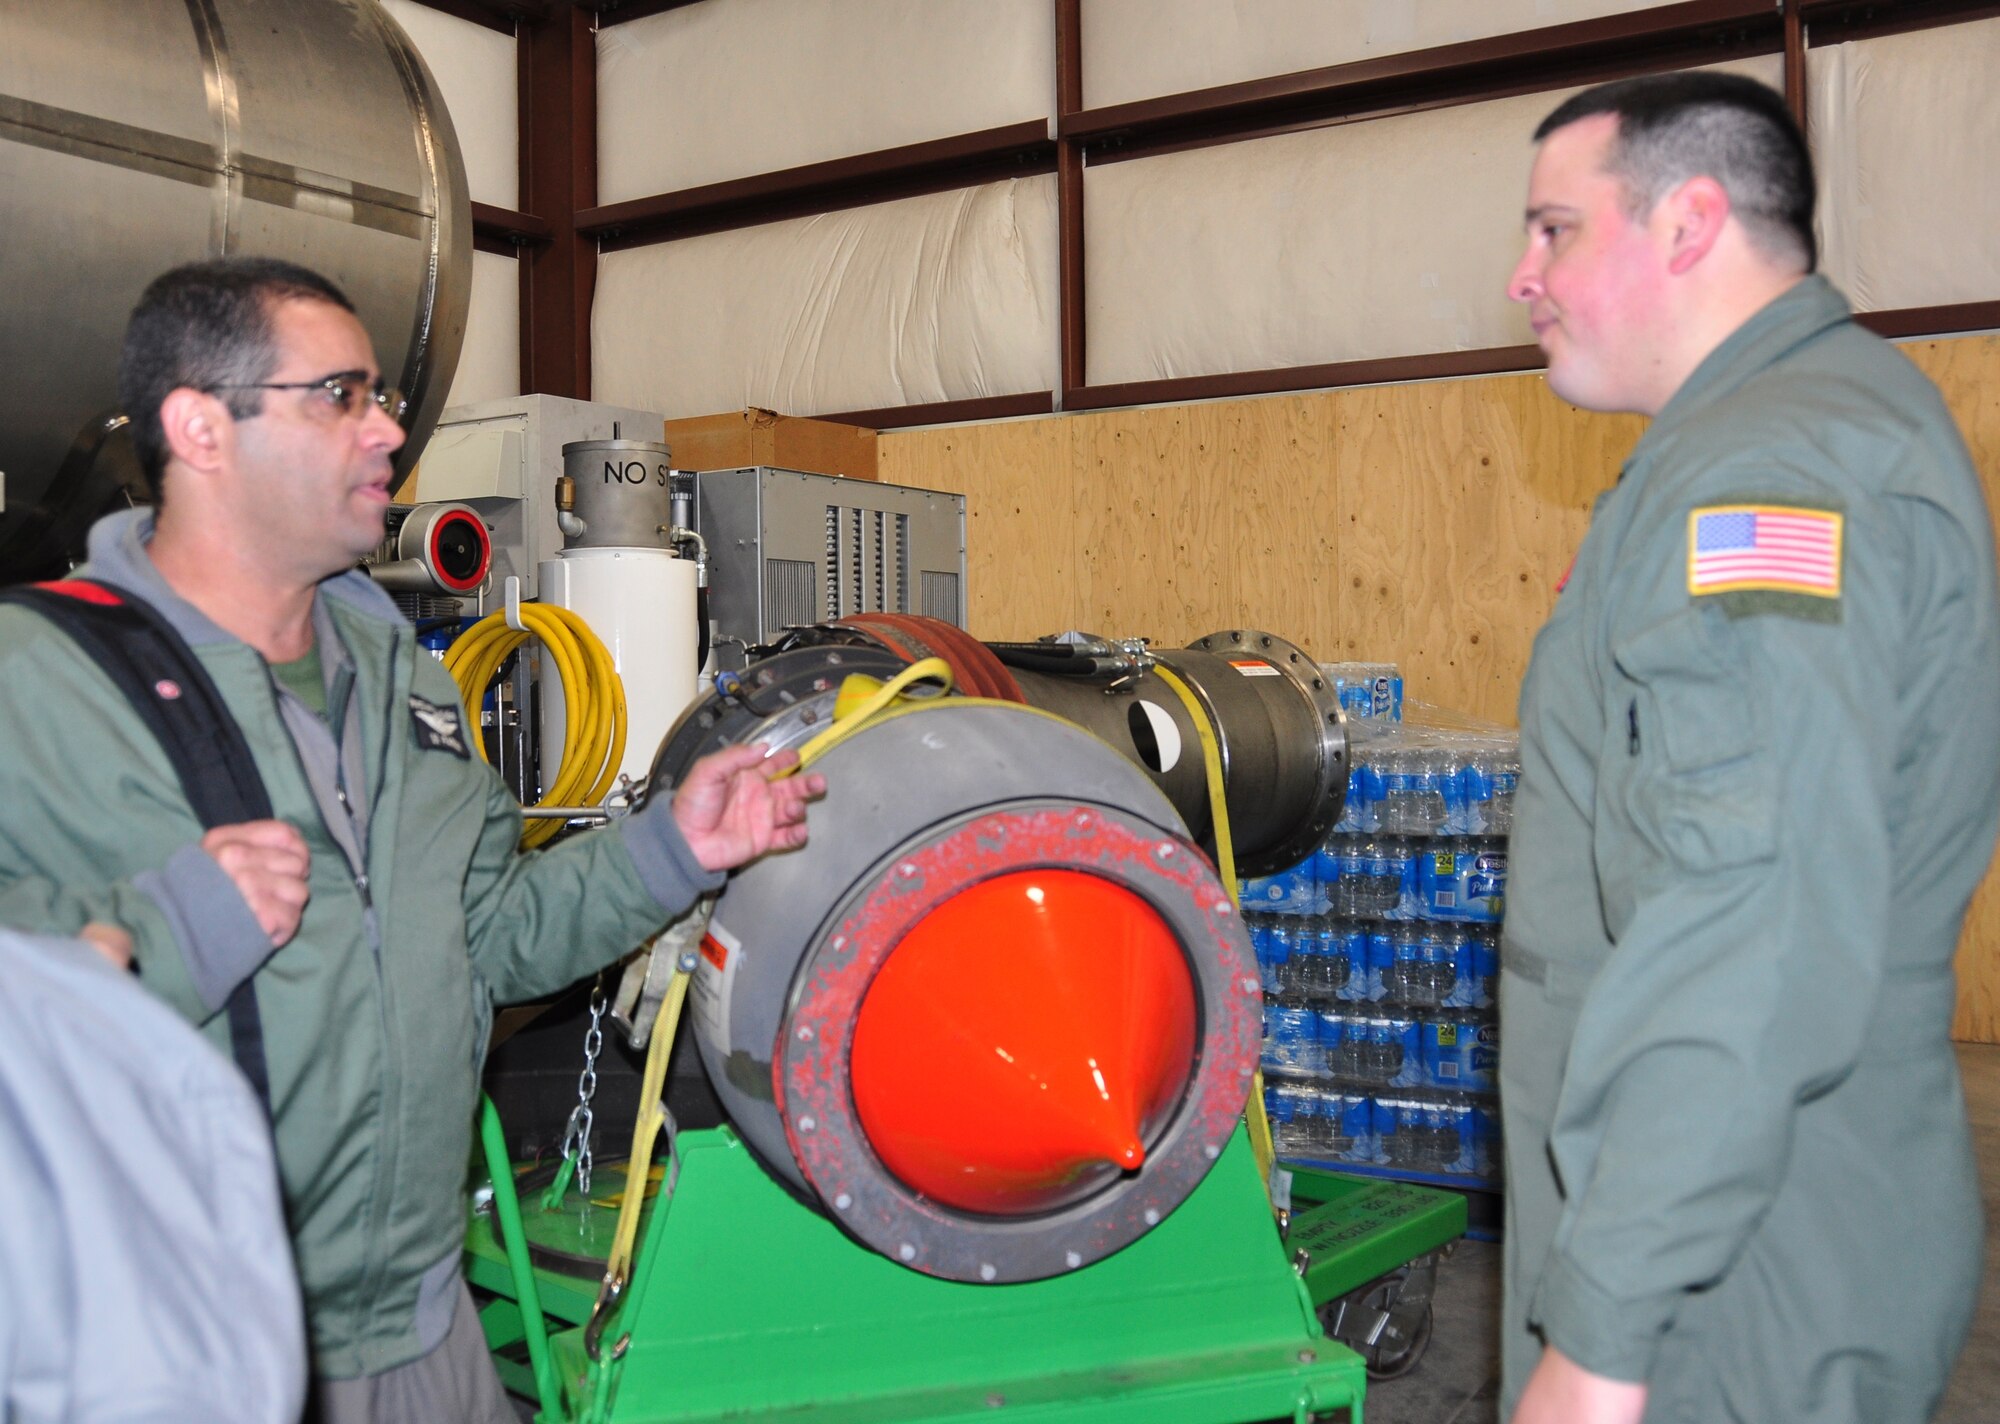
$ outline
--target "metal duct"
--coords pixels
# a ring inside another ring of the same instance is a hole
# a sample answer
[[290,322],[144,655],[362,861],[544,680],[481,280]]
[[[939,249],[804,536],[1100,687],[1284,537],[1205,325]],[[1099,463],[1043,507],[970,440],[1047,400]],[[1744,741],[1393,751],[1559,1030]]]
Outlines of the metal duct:
[[[1253,953],[1223,886],[1146,773],[1085,730],[1031,706],[941,696],[903,704],[828,749],[815,766],[829,784],[804,850],[764,857],[732,875],[713,911],[688,1001],[703,1062],[735,1129],[770,1168],[866,1245],[916,1271],[957,1281],[1003,1284],[1063,1274],[1117,1252],[1169,1216],[1202,1180],[1237,1124],[1256,1064],[1260,997]],[[652,795],[666,795],[700,754],[734,743],[796,746],[831,722],[845,677],[894,672],[894,655],[869,647],[813,647],[775,655],[686,712],[653,764]]]
[[0,0],[0,268],[0,372],[0,459],[6,508],[0,515],[0,583],[62,571],[94,518],[138,487],[136,465],[116,422],[115,371],[124,322],[146,284],[169,266],[240,252],[283,257],[322,271],[353,299],[389,380],[411,396],[410,438],[398,471],[411,465],[443,406],[463,338],[471,277],[471,210],[457,139],[435,83],[407,36],[373,0]]

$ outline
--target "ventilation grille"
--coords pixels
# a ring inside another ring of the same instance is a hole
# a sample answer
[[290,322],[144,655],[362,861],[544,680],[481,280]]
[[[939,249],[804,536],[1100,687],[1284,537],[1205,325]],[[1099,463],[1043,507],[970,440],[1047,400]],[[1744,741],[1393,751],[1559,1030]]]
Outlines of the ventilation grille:
[[960,625],[960,579],[958,573],[924,570],[920,574],[921,607],[919,611],[925,616]]
[[817,620],[815,609],[815,578],[818,571],[811,560],[772,559],[765,560],[764,576],[765,634],[773,637],[785,628],[812,624]]
[[829,621],[857,612],[911,612],[909,515],[880,510],[828,505],[825,509],[822,616]]

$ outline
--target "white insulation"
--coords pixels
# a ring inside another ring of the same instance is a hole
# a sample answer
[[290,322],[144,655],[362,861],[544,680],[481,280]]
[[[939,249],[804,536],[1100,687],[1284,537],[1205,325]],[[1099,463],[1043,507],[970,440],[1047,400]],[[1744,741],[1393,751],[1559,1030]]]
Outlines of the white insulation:
[[1081,0],[1085,106],[1093,108],[1352,62],[1655,7],[1666,0]]
[[446,408],[521,395],[519,266],[515,258],[474,251],[471,296],[465,338],[446,404]]
[[598,201],[606,204],[1029,121],[1047,119],[1054,109],[1054,20],[1049,0],[712,0],[601,29],[598,36]]
[[516,46],[512,36],[408,0],[382,0],[383,6],[409,36],[440,88],[464,157],[472,199],[508,209],[518,208],[518,76]]
[[1820,212],[1823,269],[1859,310],[1882,310],[1992,300],[2000,296],[2000,170],[1992,146],[2000,130],[2000,19],[1988,19],[1810,50],[1807,89],[1811,136],[1821,181]]
[[593,392],[596,399],[680,417],[758,406],[800,416],[1049,390],[1057,384],[1057,288],[1055,179],[1044,175],[604,254],[600,259],[593,318]]
[[[1104,384],[1526,344],[1534,339],[1521,310],[1504,289],[1523,245],[1522,212],[1535,125],[1573,89],[1398,116],[1088,168],[1085,177],[1088,380]],[[1721,66],[1776,85],[1782,76],[1776,56]]]

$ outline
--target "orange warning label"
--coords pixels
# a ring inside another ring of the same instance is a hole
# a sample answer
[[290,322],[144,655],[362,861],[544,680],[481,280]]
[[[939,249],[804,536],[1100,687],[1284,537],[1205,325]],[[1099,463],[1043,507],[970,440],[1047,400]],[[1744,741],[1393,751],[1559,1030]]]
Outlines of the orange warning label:
[[1243,676],[1280,676],[1279,670],[1268,662],[1251,659],[1232,659],[1229,664]]
[[704,935],[700,949],[702,956],[718,970],[726,969],[729,951],[727,947],[716,938],[713,931]]

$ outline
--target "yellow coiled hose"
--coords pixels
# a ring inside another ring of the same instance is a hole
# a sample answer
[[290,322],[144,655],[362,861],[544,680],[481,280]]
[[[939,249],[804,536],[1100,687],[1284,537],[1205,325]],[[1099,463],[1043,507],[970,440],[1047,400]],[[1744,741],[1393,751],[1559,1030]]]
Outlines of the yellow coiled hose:
[[[464,631],[448,648],[443,659],[468,709],[477,709],[505,658],[532,637],[538,638],[553,659],[561,681],[566,712],[560,770],[537,807],[598,805],[616,781],[626,742],[626,703],[622,684],[608,651],[582,618],[570,610],[550,605],[523,603],[518,612],[527,632],[509,628],[504,613],[492,613]],[[563,823],[553,818],[527,821],[520,840],[523,849],[536,847],[558,833]],[[483,760],[484,744],[475,739]]]

